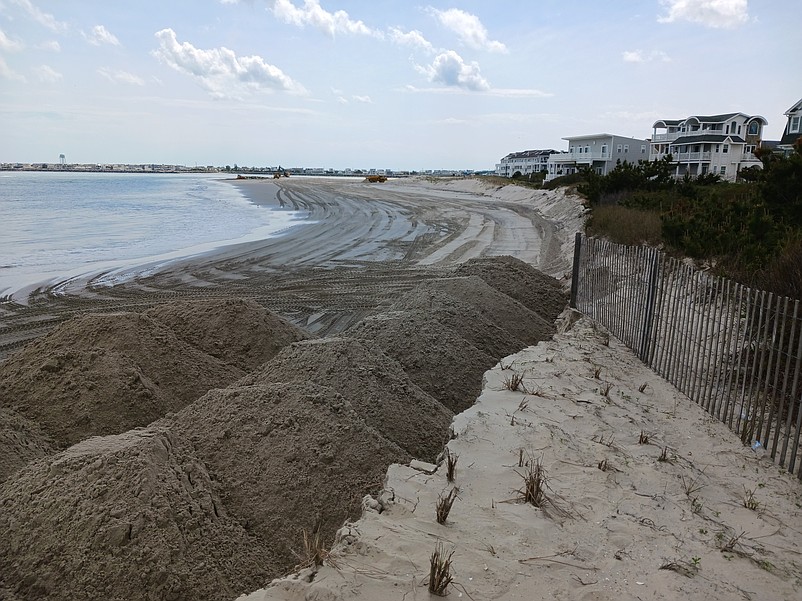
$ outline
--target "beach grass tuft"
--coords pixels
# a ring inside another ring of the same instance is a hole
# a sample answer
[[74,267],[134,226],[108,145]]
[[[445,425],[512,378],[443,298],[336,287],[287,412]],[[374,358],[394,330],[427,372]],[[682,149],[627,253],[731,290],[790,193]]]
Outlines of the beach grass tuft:
[[453,453],[446,447],[445,451],[446,459],[446,472],[447,482],[452,483],[455,481],[456,473],[456,468],[459,456]]
[[439,496],[436,506],[436,519],[439,524],[443,525],[445,524],[452,507],[454,501],[457,497],[458,491],[456,488],[452,488],[446,496]]
[[430,570],[428,588],[429,593],[442,597],[447,595],[447,590],[453,579],[451,572],[452,563],[453,549],[447,553],[444,548],[442,543],[438,542],[430,560]]

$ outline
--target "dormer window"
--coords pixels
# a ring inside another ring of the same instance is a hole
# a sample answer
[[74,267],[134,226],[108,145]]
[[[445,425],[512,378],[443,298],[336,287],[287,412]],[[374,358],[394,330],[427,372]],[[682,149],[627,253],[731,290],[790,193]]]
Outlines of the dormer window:
[[748,129],[748,135],[758,135],[759,131],[759,124],[757,121],[753,121],[749,124]]
[[799,115],[791,117],[789,128],[789,133],[800,133],[800,121],[802,121],[802,116]]

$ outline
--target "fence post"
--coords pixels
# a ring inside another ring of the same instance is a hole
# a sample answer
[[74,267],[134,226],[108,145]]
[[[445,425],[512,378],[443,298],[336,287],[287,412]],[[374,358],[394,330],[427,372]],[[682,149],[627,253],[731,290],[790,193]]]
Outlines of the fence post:
[[575,310],[577,306],[577,297],[579,281],[579,270],[582,236],[581,232],[577,232],[575,236],[575,244],[573,261],[571,290],[570,301],[570,307]]

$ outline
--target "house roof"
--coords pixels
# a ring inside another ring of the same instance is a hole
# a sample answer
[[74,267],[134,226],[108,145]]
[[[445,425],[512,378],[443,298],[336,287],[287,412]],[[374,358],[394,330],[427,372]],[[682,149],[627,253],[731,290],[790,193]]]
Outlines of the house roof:
[[671,126],[678,126],[683,121],[679,120],[675,120],[663,119],[658,121],[653,124],[653,128],[663,127],[667,128]]
[[691,121],[695,121],[699,123],[724,123],[736,116],[740,115],[747,118],[746,121],[749,122],[756,119],[761,121],[763,125],[768,125],[768,121],[763,117],[758,115],[750,116],[744,113],[737,112],[724,114],[704,116],[698,115],[693,115],[681,120],[658,120],[653,124],[653,128],[674,126],[678,126]]
[[786,116],[790,116],[790,114],[798,111],[802,110],[802,99],[800,99],[784,113]]
[[504,159],[529,158],[551,155],[558,151],[551,149],[539,149],[537,150],[529,150],[511,153],[505,156]]
[[593,134],[577,136],[567,137],[563,137],[562,139],[567,141],[582,140],[586,140],[606,138],[612,138],[613,135],[606,133],[599,133],[597,134]]
[[735,135],[726,135],[708,134],[710,135],[694,136],[682,136],[670,143],[673,145],[690,145],[707,142],[718,143],[726,142],[737,143],[745,143],[745,140],[739,136]]
[[798,138],[802,137],[802,134],[798,132],[794,133],[785,133],[782,137],[780,141],[780,145],[788,145],[790,146],[794,144]]
[[734,112],[736,113],[719,114],[721,115],[704,116],[692,115],[685,119],[686,122],[694,119],[700,122],[709,123],[714,123],[725,122],[738,115],[748,116],[742,113]]

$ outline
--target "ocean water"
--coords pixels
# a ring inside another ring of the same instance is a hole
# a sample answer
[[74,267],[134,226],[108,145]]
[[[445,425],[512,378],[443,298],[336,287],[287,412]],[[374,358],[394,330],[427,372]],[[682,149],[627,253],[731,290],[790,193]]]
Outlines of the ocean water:
[[233,185],[218,174],[120,174],[100,173],[0,172],[0,297],[19,298],[25,292],[41,285],[53,285],[87,275],[104,274],[99,281],[108,284],[153,271],[173,260],[191,256],[234,243],[258,240],[277,235],[300,222],[307,214],[254,205]]

